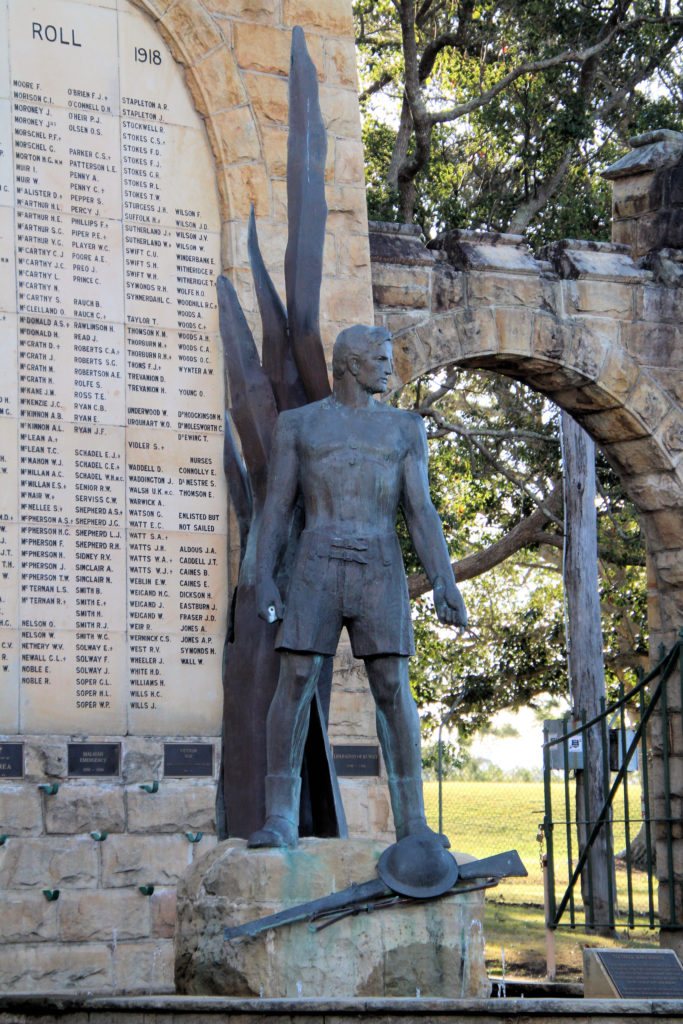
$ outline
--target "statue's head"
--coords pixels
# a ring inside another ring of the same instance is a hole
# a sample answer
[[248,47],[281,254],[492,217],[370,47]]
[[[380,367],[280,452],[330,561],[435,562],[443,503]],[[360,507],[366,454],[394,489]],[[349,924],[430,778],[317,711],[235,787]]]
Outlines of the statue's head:
[[391,334],[384,328],[365,325],[355,325],[340,332],[333,346],[333,378],[338,382],[347,374],[351,374],[362,388],[372,393],[379,393],[386,390],[388,378],[392,370],[392,355]]

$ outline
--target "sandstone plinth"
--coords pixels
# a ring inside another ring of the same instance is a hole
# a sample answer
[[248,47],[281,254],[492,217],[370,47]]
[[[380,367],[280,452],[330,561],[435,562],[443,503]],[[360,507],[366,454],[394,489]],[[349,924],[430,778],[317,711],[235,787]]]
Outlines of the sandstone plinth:
[[224,941],[223,929],[311,900],[376,877],[376,865],[383,846],[370,840],[303,840],[296,851],[248,850],[243,840],[227,840],[191,866],[179,882],[176,939],[176,984],[178,993],[276,998],[298,997],[435,997],[479,998],[488,996],[482,927],[484,899],[481,891],[348,916],[315,933],[303,921],[254,936]]

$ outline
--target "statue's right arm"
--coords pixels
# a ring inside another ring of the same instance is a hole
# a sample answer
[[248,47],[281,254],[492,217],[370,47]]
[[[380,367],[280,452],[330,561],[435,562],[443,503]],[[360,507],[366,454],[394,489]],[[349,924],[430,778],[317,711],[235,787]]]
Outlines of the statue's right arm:
[[258,615],[267,621],[281,619],[284,613],[284,605],[275,581],[275,571],[279,556],[287,540],[291,520],[296,503],[298,484],[298,461],[295,429],[291,414],[285,412],[279,416],[274,433],[268,468],[268,481],[266,499],[258,536],[256,585]]

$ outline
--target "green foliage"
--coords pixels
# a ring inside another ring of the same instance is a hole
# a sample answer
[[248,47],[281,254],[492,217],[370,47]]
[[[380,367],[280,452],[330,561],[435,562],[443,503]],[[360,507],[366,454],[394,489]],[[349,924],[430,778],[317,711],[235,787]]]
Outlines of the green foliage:
[[441,740],[441,760],[439,764],[439,741],[434,741],[422,744],[421,753],[423,773],[423,778],[430,779],[437,779],[440,773],[442,778],[450,778],[454,777],[463,764],[462,758],[463,748],[458,748],[451,742],[447,740]]
[[[369,215],[374,220],[416,220],[427,236],[452,228],[524,230],[535,247],[563,237],[605,240],[610,238],[611,189],[599,173],[622,154],[629,136],[657,127],[683,128],[683,76],[681,72],[681,5],[639,0],[623,4],[608,0],[428,0],[413,6],[411,0],[355,0],[357,50],[362,84]],[[472,629],[460,639],[436,625],[426,596],[414,603],[418,655],[412,667],[412,683],[428,732],[449,708],[463,737],[482,727],[499,708],[541,705],[567,692],[561,577],[562,523],[549,521],[542,537],[506,562],[463,586]],[[557,419],[548,401],[514,381],[492,374],[448,373],[448,369],[404,389],[398,402],[425,414],[430,442],[431,489],[453,560],[482,553],[542,505],[562,475]],[[607,687],[634,681],[633,670],[648,654],[643,543],[635,512],[606,461],[599,457],[598,539]],[[414,573],[420,569],[404,527],[400,525],[406,565]],[[516,76],[515,68],[538,60],[545,63]],[[418,64],[413,64],[403,37],[415,43]],[[411,69],[419,78],[418,98],[410,91]],[[555,59],[570,50],[572,59]],[[509,84],[496,91],[505,75]]]
[[[565,179],[552,199],[538,214],[525,232],[530,244],[535,247],[565,238],[579,238],[594,241],[611,241],[611,184],[599,176],[601,167],[607,166],[612,160],[601,160],[596,156],[569,168]],[[615,151],[614,160],[619,155]]]
[[415,629],[417,652],[411,667],[411,680],[418,705],[422,708],[423,727],[427,734],[432,732],[440,715],[451,711],[450,722],[456,725],[463,736],[469,736],[487,725],[497,711],[532,706],[540,694],[564,695],[567,688],[561,581],[556,573],[535,571],[535,580],[520,566],[504,563],[494,570],[463,586],[472,628],[461,637],[446,636],[443,628],[435,624],[431,601],[425,597],[416,603],[413,624]]
[[[561,572],[563,527],[561,510],[558,521],[550,520],[535,541],[492,569],[462,584],[471,628],[462,635],[437,623],[428,592],[412,604],[417,653],[411,661],[411,683],[422,716],[424,733],[427,738],[446,714],[463,739],[486,726],[499,709],[537,708],[567,695],[564,605]],[[448,369],[415,382],[400,393],[399,404],[423,411],[430,436],[430,481],[433,499],[441,517],[451,557],[456,560],[483,552],[546,502],[562,475],[558,416],[548,401],[516,381],[493,374],[458,371],[454,376]],[[635,682],[634,670],[648,654],[643,541],[635,512],[607,461],[600,455],[596,467],[600,497],[597,512],[607,686]],[[413,573],[421,569],[404,527],[400,524],[406,567]]]
[[388,184],[386,174],[395,140],[395,133],[389,126],[368,115],[362,124],[362,135],[366,158],[366,180],[368,216],[371,220],[392,222],[398,220],[399,202],[398,192]]
[[[375,219],[415,219],[428,235],[447,228],[477,227],[503,231],[511,224],[530,228],[534,241],[558,237],[607,238],[609,194],[597,174],[622,151],[629,136],[654,127],[681,128],[681,4],[663,5],[643,0],[621,4],[608,0],[579,5],[573,0],[467,0],[418,3],[411,16],[412,0],[357,0],[354,5],[359,66],[363,86],[369,210]],[[416,61],[405,55],[400,20],[403,13],[407,38],[415,43]],[[408,136],[398,131],[404,103],[410,112]],[[416,96],[403,89],[412,71],[420,81]],[[543,64],[518,75],[515,70],[541,60]],[[420,153],[416,145],[417,129],[423,133]],[[496,92],[507,75],[511,80]]]

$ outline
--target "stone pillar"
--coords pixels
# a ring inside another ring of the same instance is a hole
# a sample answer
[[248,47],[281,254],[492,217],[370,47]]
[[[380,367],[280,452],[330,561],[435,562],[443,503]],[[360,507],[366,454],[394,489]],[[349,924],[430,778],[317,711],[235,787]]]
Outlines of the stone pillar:
[[[679,326],[683,317],[683,133],[659,129],[631,139],[632,150],[602,175],[613,182],[613,241],[629,245],[640,266],[652,272],[653,281],[642,286],[637,299],[634,322],[621,334],[629,351],[636,356],[644,369],[667,390],[674,403],[680,403],[683,392],[683,356]],[[663,509],[644,524],[648,550],[648,610],[652,662],[658,661],[660,642],[668,647],[675,640],[683,609],[680,604],[681,554],[680,520],[675,509]],[[665,817],[664,740],[667,736],[672,817],[680,819],[683,802],[683,736],[679,682],[674,674],[669,685],[667,722],[657,709],[649,732],[655,817]],[[683,917],[683,825],[676,819],[671,826],[672,855],[668,856],[666,823],[658,821],[655,827],[661,943],[683,954],[683,933],[666,928],[673,906],[676,921]]]
[[632,151],[603,172],[603,176],[613,182],[613,220],[612,237],[614,242],[631,245],[634,260],[661,249],[683,249],[683,133],[667,130],[658,130],[645,133],[630,140]]

